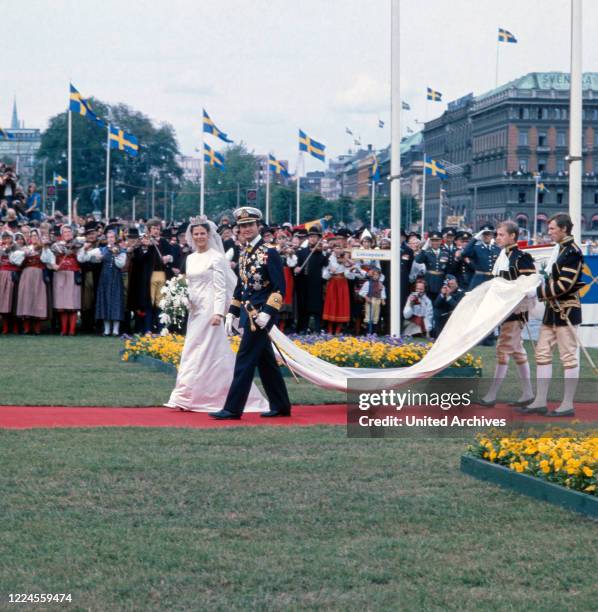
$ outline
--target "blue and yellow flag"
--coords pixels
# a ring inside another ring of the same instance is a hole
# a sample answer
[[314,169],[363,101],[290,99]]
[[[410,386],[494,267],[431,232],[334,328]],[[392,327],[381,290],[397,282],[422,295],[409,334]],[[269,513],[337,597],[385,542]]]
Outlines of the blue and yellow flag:
[[53,176],[53,184],[54,186],[59,185],[66,185],[68,184],[68,180],[61,176],[62,175],[56,174],[54,171]]
[[234,142],[228,138],[226,133],[222,132],[215,124],[206,111],[203,108],[203,132],[211,134],[219,138],[228,144]]
[[325,146],[309,137],[301,130],[299,130],[299,150],[308,152],[311,155],[321,161],[325,161]]
[[433,88],[427,87],[427,98],[428,100],[437,101],[441,101],[442,99],[442,93],[432,89]]
[[424,159],[424,166],[426,174],[432,175],[441,179],[446,179],[448,175],[446,170],[444,166],[437,161],[433,159]]
[[379,167],[375,153],[373,156],[371,171],[371,177],[374,182],[376,182],[380,181],[380,172]]
[[498,30],[498,41],[500,42],[511,43],[517,43],[518,41],[514,35],[510,32],[504,29],[500,28]]
[[109,130],[110,148],[117,149],[128,153],[133,156],[137,156],[139,151],[139,145],[138,140],[135,136],[120,129],[114,126],[110,125]]
[[269,171],[272,170],[277,174],[286,177],[290,176],[289,175],[287,166],[281,161],[276,159],[273,155],[269,154],[268,159],[268,167]]
[[220,153],[211,148],[207,143],[204,143],[204,161],[209,163],[212,166],[224,171],[225,167],[224,156]]
[[0,126],[0,138],[4,139],[9,140],[14,138],[14,136],[10,134],[4,129]]
[[101,127],[104,127],[104,122],[96,116],[94,112],[91,109],[89,102],[86,101],[72,84],[70,84],[70,95],[69,110],[72,112],[86,117]]

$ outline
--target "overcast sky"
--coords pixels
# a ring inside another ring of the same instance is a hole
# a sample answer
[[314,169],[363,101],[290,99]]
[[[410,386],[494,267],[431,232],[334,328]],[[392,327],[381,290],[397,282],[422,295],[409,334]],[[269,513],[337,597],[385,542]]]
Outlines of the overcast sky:
[[[386,145],[389,140],[390,0],[102,0],[0,0],[4,24],[0,45],[3,69],[1,78],[0,125],[9,124],[13,95],[17,97],[19,114],[28,127],[46,128],[48,118],[66,107],[69,79],[82,94],[110,102],[124,102],[159,122],[166,121],[174,125],[182,152],[191,155],[200,142],[202,106],[207,110],[220,128],[258,153],[271,152],[295,166],[298,127],[327,146],[328,157],[345,152],[353,143],[344,130],[348,125],[365,144]],[[430,119],[444,111],[447,102],[470,92],[479,94],[494,87],[497,27],[508,28],[519,40],[519,44],[501,44],[499,83],[533,71],[569,71],[570,0],[403,0],[401,4],[401,69],[403,97],[413,108],[402,116],[415,129],[415,119]],[[598,1],[584,0],[584,71],[598,71],[598,49],[593,40],[598,22]],[[425,102],[425,90],[428,85],[443,93],[443,103]],[[311,158],[306,169],[323,169],[322,163]],[[383,130],[377,127],[378,117],[387,122]]]

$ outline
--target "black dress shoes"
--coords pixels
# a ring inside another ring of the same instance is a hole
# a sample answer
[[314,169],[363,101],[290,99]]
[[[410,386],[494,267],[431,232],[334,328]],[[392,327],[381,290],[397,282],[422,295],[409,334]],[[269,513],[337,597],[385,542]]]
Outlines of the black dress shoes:
[[270,410],[269,412],[263,413],[262,412],[260,416],[265,418],[282,417],[290,417],[291,415],[291,411],[289,410],[284,410],[280,411],[276,410]]
[[538,407],[534,407],[524,406],[522,407],[518,407],[514,409],[515,413],[524,415],[535,414],[545,415],[548,411],[546,406]]
[[511,401],[508,405],[512,407],[519,407],[519,408],[527,406],[533,402],[535,398],[531,398],[526,400],[519,400],[512,402]]
[[241,420],[241,414],[236,413],[232,413],[225,410],[221,410],[217,412],[208,413],[210,417],[220,420]]
[[554,411],[550,411],[545,415],[548,417],[570,417],[575,416],[575,410],[573,408],[566,410],[562,411],[552,410]]
[[482,407],[484,407],[491,408],[495,406],[496,402],[497,401],[487,401],[481,398],[477,399],[473,403]]

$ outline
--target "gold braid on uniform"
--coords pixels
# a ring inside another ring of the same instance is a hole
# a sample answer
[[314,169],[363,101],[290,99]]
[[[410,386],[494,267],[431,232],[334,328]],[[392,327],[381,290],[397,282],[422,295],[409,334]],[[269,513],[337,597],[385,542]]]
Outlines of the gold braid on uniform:
[[277,292],[273,292],[269,297],[265,305],[272,307],[277,311],[279,311],[282,305],[283,299],[281,293]]

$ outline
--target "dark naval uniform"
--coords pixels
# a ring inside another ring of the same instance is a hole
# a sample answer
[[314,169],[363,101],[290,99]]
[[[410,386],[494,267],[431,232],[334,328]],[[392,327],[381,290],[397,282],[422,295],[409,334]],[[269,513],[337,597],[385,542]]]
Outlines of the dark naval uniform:
[[[519,276],[532,274],[536,273],[534,261],[531,255],[519,249],[516,244],[504,248],[509,260],[509,269],[500,271],[498,276],[507,280],[516,280]],[[512,314],[507,318],[505,322],[514,321],[519,321],[523,322],[527,321],[528,316],[527,311],[519,314]]]
[[491,280],[493,276],[492,272],[494,264],[500,253],[500,249],[497,245],[488,244],[472,239],[465,247],[462,252],[461,256],[469,258],[474,271],[474,273],[467,290],[471,290],[487,281]]
[[[243,334],[236,358],[233,379],[222,412],[230,413],[234,418],[238,418],[243,411],[249,394],[256,366],[270,405],[271,416],[290,415],[291,405],[283,378],[276,360],[268,332],[277,320],[278,313],[282,305],[285,291],[285,284],[282,260],[274,245],[264,243],[263,239],[259,238],[243,250],[239,259],[239,277],[228,313],[240,318]],[[262,330],[249,315],[256,312],[270,314],[270,320]],[[245,208],[234,212],[238,221],[242,221]],[[255,209],[248,208],[259,216],[251,217],[253,221],[261,219],[261,213]]]
[[426,292],[433,302],[438,295],[443,285],[447,269],[448,257],[448,253],[443,246],[436,250],[429,248],[421,252],[415,257],[415,262],[426,265],[425,281],[426,279]]
[[568,236],[559,243],[559,254],[549,273],[549,276],[544,285],[539,286],[537,290],[537,298],[546,304],[545,312],[536,349],[536,360],[538,365],[547,365],[552,363],[552,345],[558,344],[562,364],[565,369],[577,367],[577,340],[568,325],[567,318],[574,327],[580,325],[582,321],[581,307],[579,292],[585,283],[581,281],[583,262],[582,252],[574,242],[573,236]]

